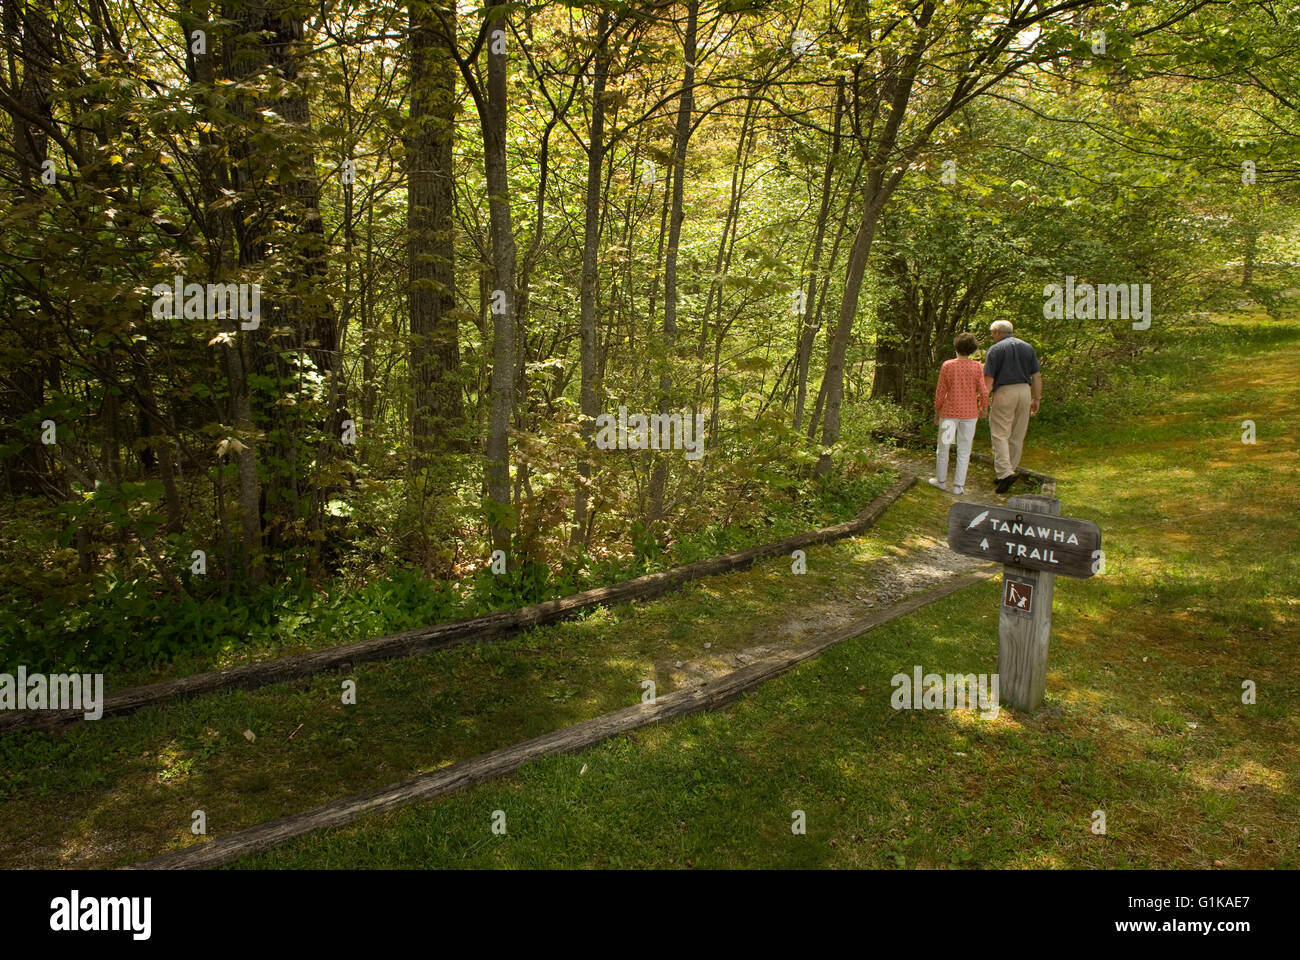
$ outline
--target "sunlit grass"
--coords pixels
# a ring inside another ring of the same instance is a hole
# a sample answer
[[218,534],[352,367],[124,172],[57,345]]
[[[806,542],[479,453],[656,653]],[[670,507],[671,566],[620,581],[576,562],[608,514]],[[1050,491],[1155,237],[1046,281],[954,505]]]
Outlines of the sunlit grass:
[[[1064,512],[1099,521],[1107,551],[1107,575],[1090,581],[1058,581],[1047,703],[1034,715],[892,712],[887,678],[902,668],[987,672],[996,660],[996,583],[984,583],[838,648],[753,692],[726,711],[639,731],[572,756],[538,760],[506,780],[286,845],[240,866],[336,866],[1067,867],[1293,867],[1300,863],[1296,662],[1299,527],[1294,448],[1261,440],[1295,432],[1294,386],[1300,379],[1298,329],[1265,322],[1225,334],[1205,333],[1220,362],[1187,392],[1161,396],[1120,424],[1038,426],[1031,463],[1060,476]],[[898,543],[922,530],[939,537],[947,500],[922,488],[881,522],[878,537]],[[1261,443],[1241,444],[1238,414],[1223,404],[1239,404],[1256,412]],[[506,837],[490,834],[488,814],[499,808],[513,818]],[[1258,684],[1258,704],[1240,702],[1245,678]],[[807,815],[807,836],[789,830],[796,808]],[[1096,809],[1106,813],[1106,835],[1091,832]],[[1167,352],[1152,367],[1178,367],[1181,357]]]

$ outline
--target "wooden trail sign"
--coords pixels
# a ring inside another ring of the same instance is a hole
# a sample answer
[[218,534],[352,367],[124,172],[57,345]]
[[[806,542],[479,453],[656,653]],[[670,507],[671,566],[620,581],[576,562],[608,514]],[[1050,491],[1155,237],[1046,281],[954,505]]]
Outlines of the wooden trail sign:
[[1055,575],[1089,578],[1098,572],[1104,561],[1100,548],[1100,530],[1093,522],[1061,517],[1059,500],[1053,497],[1029,495],[1010,498],[1006,507],[956,502],[949,512],[948,546],[961,554],[1003,561],[1004,577],[999,620],[998,669],[1001,702],[1015,709],[1032,710],[1040,704],[1044,695]]
[[1013,497],[1006,508],[961,502],[954,504],[949,513],[948,545],[957,552],[1014,566],[1081,578],[1090,577],[1097,571],[1100,554],[1100,529],[1090,521],[1061,517],[1044,512],[1041,506],[1014,506],[1016,501],[1040,503],[1059,503],[1054,497]]

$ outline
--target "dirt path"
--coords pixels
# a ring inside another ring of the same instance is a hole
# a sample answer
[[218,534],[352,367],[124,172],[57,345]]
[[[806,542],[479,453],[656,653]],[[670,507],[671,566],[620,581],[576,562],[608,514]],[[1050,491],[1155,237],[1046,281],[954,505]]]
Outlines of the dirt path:
[[708,656],[673,662],[674,679],[685,685],[711,679],[780,651],[792,648],[809,638],[832,631],[862,617],[865,612],[898,602],[984,565],[980,560],[955,553],[942,541],[927,536],[915,538],[909,547],[892,557],[872,563],[864,569],[862,577],[836,577],[831,592],[805,602],[776,629],[774,639],[720,656]]
[[[835,576],[829,590],[806,599],[771,631],[772,639],[719,655],[704,651],[689,659],[658,662],[659,667],[681,685],[698,683],[795,646],[808,637],[844,626],[871,609],[893,604],[932,587],[941,581],[973,571],[983,565],[981,560],[954,553],[942,538],[914,530],[893,554],[863,565],[860,569]],[[922,451],[902,447],[883,446],[876,452],[879,459],[898,471],[917,475],[918,483],[908,496],[912,498],[936,493],[925,480],[935,473],[934,457]],[[971,461],[963,496],[939,493],[939,505],[945,512],[949,504],[961,501],[1000,503],[1007,498],[994,491],[991,467]],[[1021,478],[1010,494],[1037,492],[1038,484]]]

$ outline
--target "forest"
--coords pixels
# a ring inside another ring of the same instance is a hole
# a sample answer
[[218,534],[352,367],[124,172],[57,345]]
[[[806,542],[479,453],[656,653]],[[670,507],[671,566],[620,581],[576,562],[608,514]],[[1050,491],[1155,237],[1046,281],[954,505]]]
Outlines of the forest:
[[267,0],[3,0],[0,178],[0,654],[32,668],[149,670],[173,661],[390,632],[542,600],[848,518],[890,482],[874,439],[932,430],[930,397],[955,335],[1010,318],[1039,351],[1047,390],[1039,420],[1066,428],[1082,410],[1112,403],[1134,358],[1164,351],[1210,312],[1248,303],[1276,316],[1295,275],[1300,147],[1300,5],[1276,2],[725,0],[446,3]]

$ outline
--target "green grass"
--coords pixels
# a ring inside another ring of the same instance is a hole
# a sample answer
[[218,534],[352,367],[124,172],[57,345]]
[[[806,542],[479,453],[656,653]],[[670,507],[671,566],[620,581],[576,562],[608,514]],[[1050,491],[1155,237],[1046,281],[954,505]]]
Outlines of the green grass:
[[[1064,512],[1101,523],[1108,573],[1091,581],[1058,581],[1047,702],[1033,715],[892,711],[888,678],[917,664],[938,672],[987,672],[995,667],[997,583],[981,584],[827,653],[742,698],[733,707],[620,737],[577,754],[542,759],[502,781],[304,838],[239,863],[240,867],[962,867],[1296,867],[1300,862],[1296,661],[1300,519],[1296,511],[1295,386],[1300,380],[1300,329],[1255,318],[1202,331],[1143,365],[1147,390],[1134,390],[1125,416],[1106,422],[1036,423],[1030,463],[1060,477]],[[923,488],[877,532],[902,535],[910,522],[937,529],[947,501]],[[1258,444],[1242,445],[1240,421],[1257,420]],[[1242,680],[1256,682],[1258,703],[1242,704]],[[794,810],[807,814],[807,835],[790,831]],[[506,835],[490,831],[494,810],[506,812]],[[1092,833],[1094,810],[1106,812],[1106,834]]]
[[[811,572],[804,578],[789,577],[789,561],[775,561],[744,572],[689,585],[662,602],[597,609],[578,619],[516,636],[504,643],[462,647],[394,661],[361,664],[348,674],[327,673],[302,681],[195,698],[70,728],[61,734],[29,733],[0,737],[0,862],[8,866],[119,866],[197,839],[188,832],[192,810],[204,809],[212,833],[228,832],[400,779],[640,701],[642,679],[653,679],[662,695],[689,679],[672,665],[678,661],[708,662],[724,670],[729,655],[752,644],[754,633],[778,631],[808,593],[822,594],[868,580],[866,561],[889,552],[883,542],[863,542],[851,551],[809,550]],[[357,680],[357,705],[343,706],[340,686],[346,677]],[[884,487],[892,475],[882,472],[874,485]]]
[[[1300,381],[1300,326],[1251,319],[1164,344],[1094,416],[1035,420],[1026,464],[1061,477],[1063,512],[1099,522],[1109,565],[1104,578],[1058,582],[1047,704],[1032,716],[892,711],[889,678],[920,663],[927,671],[984,673],[995,670],[998,583],[983,583],[828,652],[722,710],[639,731],[574,755],[537,760],[503,781],[295,841],[239,867],[410,866],[1169,866],[1296,866],[1300,856],[1295,664],[1297,649],[1296,382]],[[9,865],[116,866],[189,844],[190,812],[201,808],[218,835],[416,774],[636,702],[646,677],[664,694],[689,680],[675,661],[706,661],[726,670],[735,651],[780,639],[801,617],[854,611],[852,596],[870,581],[870,561],[904,552],[921,535],[943,537],[948,500],[921,484],[865,536],[808,552],[808,575],[794,578],[786,560],[698,583],[654,603],[617,606],[487,647],[461,648],[260,689],[199,698],[49,734],[0,738],[0,860]],[[345,675],[358,682],[358,705],[339,703]],[[1260,442],[1240,444],[1240,421],[1256,419]],[[1241,680],[1257,682],[1258,704],[1240,704]],[[791,812],[807,813],[807,836],[791,834]],[[1106,836],[1090,832],[1095,809],[1107,813]],[[491,814],[506,813],[507,834],[491,833]]]

